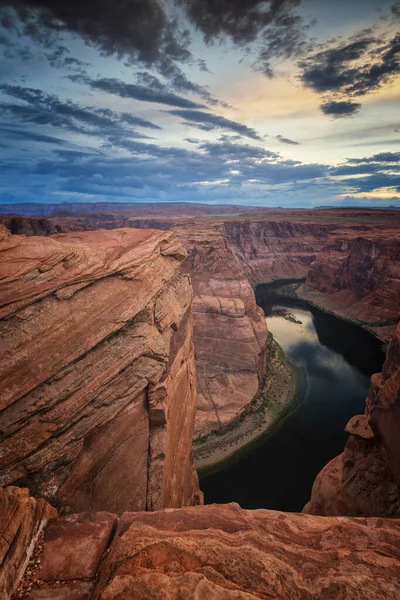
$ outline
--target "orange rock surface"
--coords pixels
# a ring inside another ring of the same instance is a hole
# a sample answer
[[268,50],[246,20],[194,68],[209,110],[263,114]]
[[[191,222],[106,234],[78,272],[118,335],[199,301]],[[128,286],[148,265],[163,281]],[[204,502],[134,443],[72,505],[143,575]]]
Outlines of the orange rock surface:
[[246,511],[235,504],[202,506],[149,513],[124,513],[119,520],[108,513],[85,513],[56,519],[49,524],[45,533],[41,567],[34,577],[36,582],[25,600],[253,600],[270,599],[289,600],[315,600],[334,598],[347,600],[397,598],[400,594],[400,520],[364,518],[318,517],[264,510]]
[[7,600],[16,589],[25,571],[34,546],[38,539],[39,535],[44,528],[48,520],[57,516],[57,511],[42,499],[37,500],[31,497],[28,490],[11,486],[5,489],[0,487],[0,599]]
[[[310,297],[314,302],[345,316],[372,325],[397,323],[400,318],[400,228],[387,228],[381,231],[370,229],[366,231],[338,230],[332,233],[327,240],[325,245],[308,271],[306,286],[322,293],[318,298]],[[307,298],[307,292],[303,295]]]
[[191,276],[195,296],[193,306],[195,350],[197,377],[197,391],[196,436],[202,435],[231,423],[250,404],[261,385],[265,369],[265,354],[267,337],[266,324],[262,310],[256,304],[254,293],[230,247],[220,227],[208,225],[195,227],[178,227],[174,230],[190,254],[182,266],[182,270]]
[[197,478],[191,459],[191,443],[194,425],[196,389],[191,309],[192,291],[189,278],[180,273],[180,265],[187,253],[173,233],[127,229],[58,235],[48,238],[12,236],[0,243],[2,258],[0,267],[1,399],[0,481],[2,485],[16,484],[29,487],[36,496],[44,497],[59,507],[68,506],[77,511],[89,509],[114,511],[155,509],[165,506],[179,506],[200,501]]
[[330,515],[354,515],[400,517],[400,444],[399,440],[400,422],[400,323],[389,347],[382,373],[372,375],[365,414],[351,419],[346,429],[350,436],[343,453],[334,459],[318,474],[313,487],[311,500],[302,511],[309,514]]

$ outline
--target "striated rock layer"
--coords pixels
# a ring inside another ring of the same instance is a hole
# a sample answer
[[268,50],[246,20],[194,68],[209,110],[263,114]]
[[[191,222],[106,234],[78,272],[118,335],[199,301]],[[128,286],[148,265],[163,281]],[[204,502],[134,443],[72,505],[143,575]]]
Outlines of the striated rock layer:
[[191,459],[191,445],[195,415],[196,388],[192,328],[192,292],[189,277],[180,273],[180,265],[187,253],[172,232],[142,231],[127,229],[59,235],[46,238],[13,236],[1,242],[0,289],[0,330],[2,339],[0,377],[0,483],[28,486],[35,495],[46,498],[58,507],[68,507],[73,510],[152,510],[163,507],[175,507],[200,502],[197,477]]
[[298,600],[318,600],[325,598],[367,599],[397,598],[400,594],[400,521],[387,519],[356,519],[335,517],[325,518],[264,510],[244,511],[236,504],[230,504],[157,511],[153,513],[124,513],[120,519],[109,513],[85,513],[52,520],[46,530],[40,568],[33,576],[31,592],[25,596],[26,600],[201,600],[254,600],[263,599]]
[[351,419],[346,429],[351,435],[342,454],[332,460],[318,475],[313,487],[311,500],[302,511],[309,514],[330,515],[355,515],[400,517],[400,441],[399,437],[400,425],[400,323],[390,344],[382,372],[372,376],[365,414]]
[[221,428],[234,421],[251,402],[258,391],[264,377],[267,336],[265,319],[262,311],[256,304],[254,293],[231,249],[220,227],[207,225],[198,227],[178,227],[174,229],[190,254],[182,266],[183,271],[191,276],[195,296],[193,306],[195,350],[197,377],[197,393],[196,436],[204,436],[212,430]]
[[317,253],[321,251],[328,235],[334,228],[334,224],[326,223],[279,221],[268,220],[264,218],[259,220],[228,221],[224,223],[223,229],[232,249],[242,266],[249,281],[254,285],[279,279],[305,278],[311,263],[315,260]]
[[304,289],[299,291],[301,296],[351,319],[377,327],[376,333],[384,339],[390,339],[400,318],[400,232],[398,228],[387,228],[382,231],[369,230],[361,232],[349,230],[339,230],[331,233],[323,249],[309,269]]

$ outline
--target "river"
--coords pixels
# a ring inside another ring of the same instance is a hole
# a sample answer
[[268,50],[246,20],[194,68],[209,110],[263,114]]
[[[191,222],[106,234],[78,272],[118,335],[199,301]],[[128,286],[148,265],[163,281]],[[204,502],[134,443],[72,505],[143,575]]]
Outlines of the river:
[[235,501],[247,509],[264,508],[286,511],[300,511],[309,499],[314,479],[323,466],[342,451],[348,437],[344,430],[349,419],[354,415],[363,413],[371,374],[381,370],[384,358],[380,342],[363,329],[312,307],[301,301],[283,297],[275,293],[276,285],[259,285],[256,292],[257,301],[266,314],[268,329],[301,374],[301,381],[306,382],[304,393],[293,410],[270,430],[263,441],[227,466],[210,475],[201,477],[200,482],[207,503],[225,503]]

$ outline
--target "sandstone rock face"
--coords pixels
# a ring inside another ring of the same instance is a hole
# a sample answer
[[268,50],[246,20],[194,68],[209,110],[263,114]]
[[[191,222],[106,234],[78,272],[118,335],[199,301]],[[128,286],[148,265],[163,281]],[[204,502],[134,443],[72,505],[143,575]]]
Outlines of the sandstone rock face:
[[42,499],[37,500],[29,496],[29,490],[11,486],[4,489],[0,487],[0,598],[7,600],[15,590],[26,568],[34,546],[40,533],[45,526],[48,520],[57,516],[57,511]]
[[195,349],[197,376],[197,393],[196,436],[205,435],[211,431],[225,426],[235,420],[254,398],[262,382],[265,370],[265,356],[267,337],[266,324],[262,310],[256,305],[254,293],[230,247],[221,227],[217,225],[175,227],[175,232],[190,254],[182,266],[183,271],[191,276],[195,297],[193,305]]
[[389,347],[382,373],[372,375],[365,415],[353,417],[346,428],[350,436],[343,453],[331,461],[318,475],[313,487],[311,500],[302,511],[311,514],[328,515],[377,516],[400,517],[400,445],[399,440],[400,418],[400,323]]
[[229,243],[240,262],[249,281],[254,285],[276,279],[295,278],[305,278],[311,263],[315,260],[317,253],[321,251],[329,233],[334,229],[334,225],[309,222],[273,221],[265,218],[261,220],[235,221],[228,221],[224,223],[224,231]]
[[316,261],[311,265],[305,285],[323,293],[323,305],[339,312],[351,318],[373,324],[381,324],[387,322],[397,322],[400,318],[400,303],[399,299],[400,279],[400,230],[387,228],[382,231],[372,229],[367,231],[337,230],[330,235],[323,249],[318,255]]
[[180,273],[180,265],[187,253],[172,232],[127,230],[59,235],[46,238],[13,236],[1,242],[2,261],[0,266],[1,400],[0,481],[2,485],[16,484],[28,486],[34,494],[48,499],[58,507],[68,506],[73,510],[150,510],[167,506],[177,507],[200,501],[197,478],[191,459],[191,442],[194,426],[196,389],[191,309],[192,293],[189,277]]
[[106,513],[74,515],[52,521],[46,529],[41,567],[35,576],[36,582],[26,600],[149,600],[251,600],[271,598],[283,600],[318,600],[325,598],[367,599],[396,598],[400,596],[400,521],[385,519],[356,519],[335,517],[325,518],[263,510],[243,511],[236,503],[157,511],[153,513],[124,513],[119,520]]
[[11,233],[4,225],[0,224],[0,241],[7,239],[9,236],[10,238]]

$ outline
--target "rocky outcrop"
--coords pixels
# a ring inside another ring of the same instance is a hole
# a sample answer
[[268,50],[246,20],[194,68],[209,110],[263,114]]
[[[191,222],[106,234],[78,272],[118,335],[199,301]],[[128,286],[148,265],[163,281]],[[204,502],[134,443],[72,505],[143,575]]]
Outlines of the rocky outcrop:
[[85,513],[56,519],[49,524],[45,532],[43,552],[40,557],[40,569],[22,583],[32,587],[25,600],[132,600],[163,599],[252,600],[277,597],[281,600],[308,600],[326,598],[367,599],[396,598],[400,595],[400,521],[383,519],[325,518],[263,510],[245,511],[236,504],[166,510],[150,513],[124,513],[119,520],[110,513]]
[[389,340],[400,317],[399,291],[400,287],[400,244],[399,229],[387,228],[382,231],[370,229],[362,232],[349,229],[335,231],[329,237],[323,249],[309,269],[304,289],[299,291],[301,296],[350,319],[359,321],[377,327],[392,324],[391,330],[383,331],[385,338]]
[[29,490],[11,486],[5,489],[0,488],[0,598],[7,600],[15,590],[26,569],[36,543],[48,520],[57,517],[57,511],[42,499],[37,500],[29,496]]
[[400,323],[389,347],[382,373],[373,375],[371,379],[370,389],[366,404],[366,414],[351,419],[346,429],[350,436],[343,453],[331,461],[318,475],[313,487],[311,500],[304,509],[307,514],[400,517],[400,445],[399,440],[400,418]]
[[262,310],[256,305],[254,293],[231,249],[219,225],[198,225],[194,227],[176,227],[175,232],[190,253],[182,266],[183,271],[191,276],[195,297],[193,305],[195,349],[197,376],[197,394],[196,436],[204,436],[214,429],[222,428],[231,423],[249,406],[258,391],[263,379],[265,368],[265,355],[267,339],[266,325]]
[[60,508],[68,507],[73,510],[108,510],[119,513],[125,510],[152,510],[163,507],[175,507],[200,502],[197,478],[191,459],[191,443],[194,425],[196,389],[192,327],[192,292],[189,277],[180,273],[180,265],[187,253],[173,233],[127,229],[51,236],[47,238],[12,236],[0,243],[2,258],[0,269],[1,398],[0,481],[2,485],[16,484],[29,487],[36,496],[44,497]]

